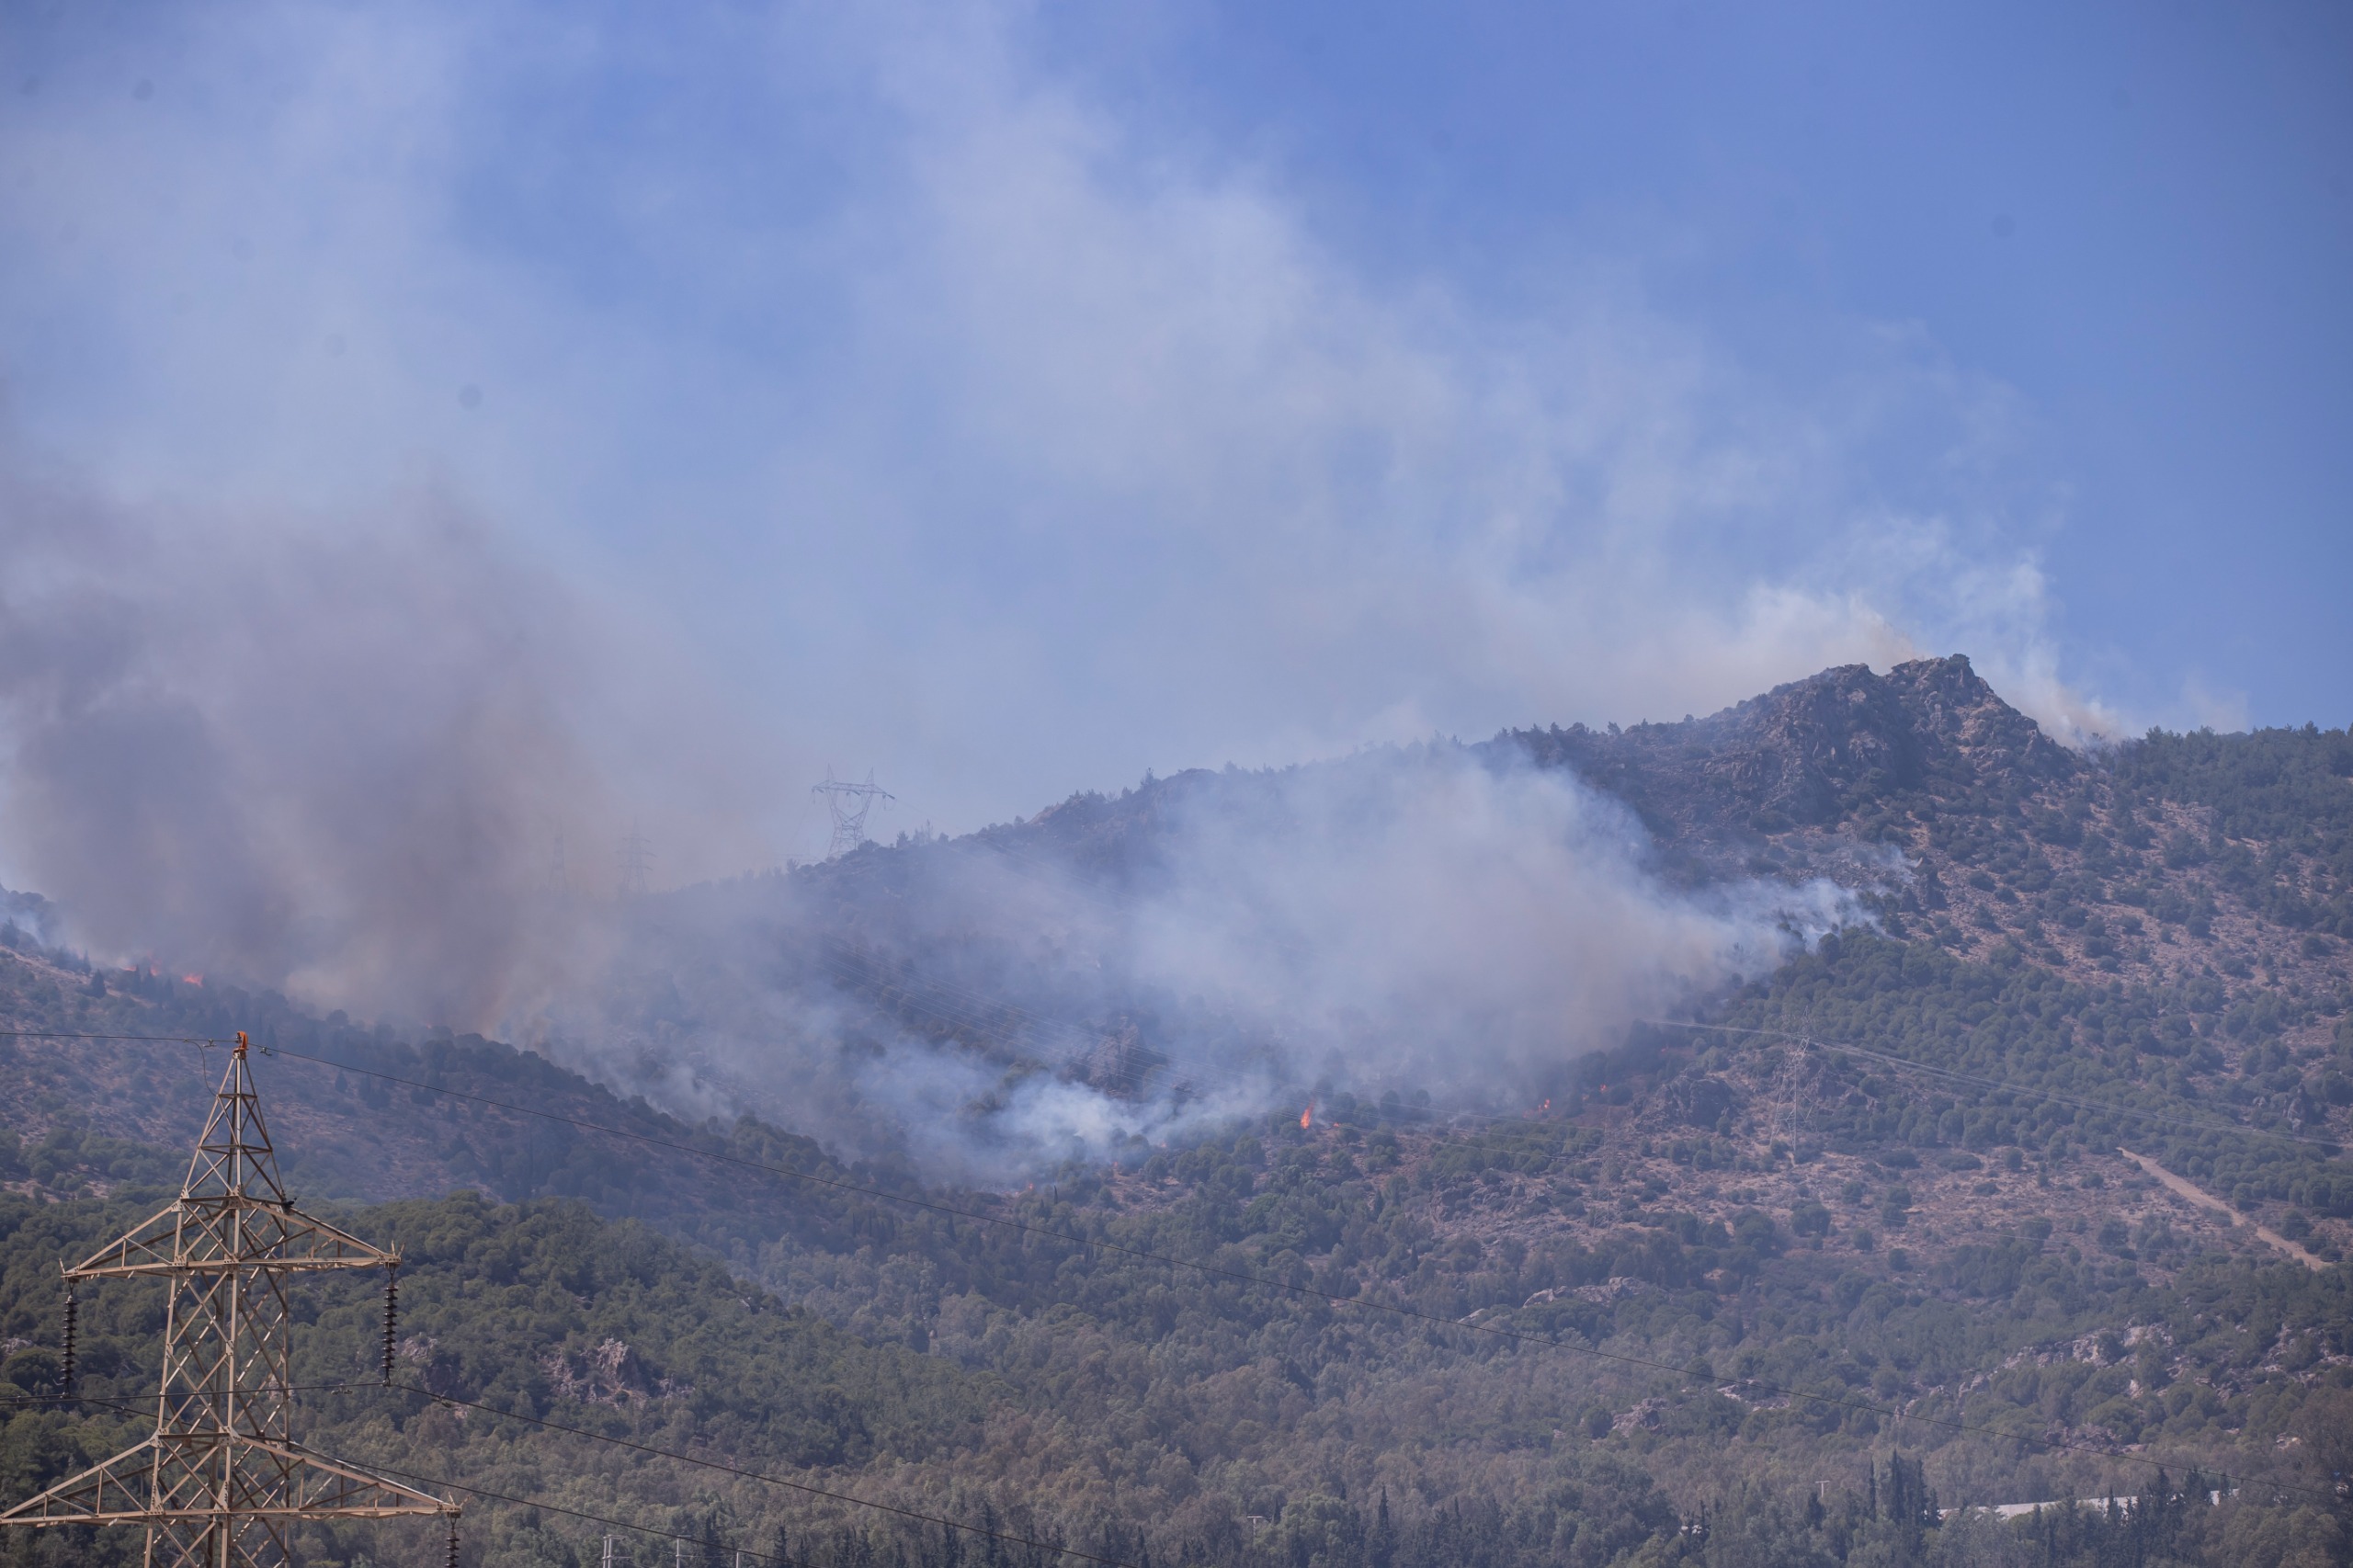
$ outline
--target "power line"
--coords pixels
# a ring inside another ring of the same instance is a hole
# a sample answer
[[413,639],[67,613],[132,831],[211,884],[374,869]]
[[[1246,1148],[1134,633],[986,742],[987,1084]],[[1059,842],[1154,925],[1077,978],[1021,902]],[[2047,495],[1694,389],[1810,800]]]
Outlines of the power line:
[[[380,1463],[374,1467],[384,1474],[427,1486],[442,1487],[512,1506],[559,1514],[598,1525],[657,1539],[699,1543],[701,1538],[639,1524],[534,1498],[525,1498],[491,1491],[480,1486],[426,1475]],[[74,1402],[133,1416],[143,1415],[146,1412],[119,1402],[85,1398]],[[744,1548],[743,1554],[766,1562],[789,1563],[789,1559]],[[382,1385],[351,1384],[344,1385],[306,1385],[313,1389],[354,1389],[379,1388]],[[15,1403],[58,1403],[37,1396],[26,1396]]]
[[2267,1138],[2341,1152],[2342,1141],[2177,1116],[2069,1096],[2063,1093],[1904,1059],[1865,1048],[1791,1031],[1736,1026],[1637,1018],[1636,1022],[1660,1027],[1778,1038],[1862,1058],[1896,1069],[2103,1113],[2140,1119],[2206,1132],[2231,1133],[2251,1138]]
[[[285,1386],[285,1392],[377,1392],[387,1387],[428,1400],[679,1463],[1003,1542],[1059,1554],[1108,1568],[1138,1568],[1135,1564],[1039,1540],[828,1489],[677,1450],[660,1448],[608,1434],[573,1426],[404,1382],[349,1382]],[[518,1506],[543,1508],[660,1538],[695,1541],[700,1538],[639,1526],[531,1499],[505,1496],[472,1486],[418,1476],[379,1462],[374,1467],[389,1475],[441,1485]],[[143,1413],[119,1401],[73,1395],[46,1396],[25,1394],[0,1398],[0,1407],[75,1403],[136,1415]],[[748,1555],[779,1562],[786,1560],[744,1549]]]
[[[77,1525],[142,1525],[149,1561],[201,1562],[221,1568],[283,1560],[291,1521],[418,1517],[446,1519],[454,1562],[460,1505],[293,1445],[289,1306],[283,1277],[304,1273],[398,1267],[399,1257],[300,1211],[285,1190],[248,1067],[248,1036],[240,1032],[176,1201],[62,1273],[67,1287],[63,1381],[71,1391],[74,1284],[126,1277],[166,1280],[168,1301],[155,1428],[134,1445],[1,1511],[0,1526],[36,1529]],[[388,1296],[386,1381],[392,1372]]]
[[[108,1398],[81,1392],[40,1395],[12,1391],[0,1398],[0,1406],[43,1404],[86,1404],[107,1409],[119,1409],[137,1415],[149,1415],[153,1407],[133,1407]],[[332,1383],[273,1385],[273,1392],[288,1393],[341,1392],[380,1390],[385,1386],[381,1381],[365,1382],[345,1381]]]
[[[626,1521],[562,1505],[491,1491],[481,1486],[408,1471],[388,1465],[378,1464],[377,1468],[391,1475],[423,1485],[444,1487],[490,1501],[495,1501],[520,1507],[558,1514],[608,1528],[653,1538],[700,1545],[700,1537]],[[741,1554],[766,1562],[790,1564],[790,1559],[740,1547]]]
[[[2160,1469],[2167,1468],[2165,1459],[1982,1426],[1749,1379],[1734,1379],[1722,1383],[1671,1363],[1484,1324],[1457,1320],[1364,1296],[1347,1296],[1245,1271],[1177,1257],[1113,1242],[783,1166],[430,1084],[278,1047],[265,1047],[264,1053],[283,1056],[700,1158],[1004,1229],[1272,1290],[1343,1307],[1354,1305],[1404,1319],[1708,1383],[1711,1387],[1730,1387],[1972,1435]],[[2249,1477],[2283,1489],[2324,1494],[2316,1489],[2258,1475]]]
[[[977,1037],[1021,1056],[1037,1035],[1063,1037],[1068,1048],[1063,1056],[1039,1062],[1056,1071],[1108,1077],[1141,1095],[1150,1077],[1152,1067],[1097,1067],[1091,1060],[1107,1042],[1106,1037],[1089,1033],[1083,1027],[939,983],[894,974],[880,967],[881,962],[835,938],[821,942],[822,960],[836,983],[877,992],[870,1004],[883,1010],[904,1010],[945,1025],[950,1033]],[[1178,1078],[1170,1087],[1178,1090],[1192,1087],[1189,1078]],[[989,1013],[1011,1015],[1006,1022],[990,1018]],[[896,994],[888,1002],[878,994],[886,992]],[[1174,1058],[1164,1059],[1173,1068]]]
[[[1290,1293],[1339,1306],[1355,1305],[1448,1329],[1462,1329],[1511,1342],[1566,1351],[1592,1358],[1724,1386],[1671,1363],[1492,1325],[1461,1321],[1362,1296],[1346,1296],[1253,1273],[1181,1258],[1022,1221],[1002,1217],[687,1144],[368,1070],[299,1052],[278,1051],[285,1055],[456,1097],[707,1159],[1009,1230]],[[2164,1469],[2163,1460],[1889,1408],[1856,1400],[1807,1392],[1753,1379],[1734,1379],[1730,1386],[1954,1431]],[[2290,1489],[2314,1490],[2262,1479]]]
[[[976,851],[988,853],[1029,870],[1034,882],[1061,887],[1113,914],[1125,915],[1131,911],[1116,898],[1118,891],[1107,882],[1085,875],[1072,868],[1039,858],[1004,844],[976,839],[958,842],[972,844]],[[1298,959],[1313,956],[1313,948],[1302,940],[1260,932],[1250,937],[1250,945],[1280,951]]]
[[[449,1489],[490,1501],[559,1515],[653,1539],[699,1544],[701,1537],[632,1522],[541,1499],[505,1494],[474,1484],[408,1471],[378,1461],[375,1467],[386,1474],[421,1484]],[[441,1403],[457,1405],[687,1464],[811,1493],[818,1490],[674,1450],[655,1449],[586,1429],[563,1426],[480,1403],[436,1394],[404,1384],[399,1386]],[[1102,1568],[1136,1568],[1126,1562],[909,1509],[843,1494],[817,1492],[818,1495],[1013,1544],[1024,1545],[1098,1564]],[[2302,1485],[2265,1481],[2278,1489],[2338,1500],[2335,1493]],[[790,1559],[747,1548],[730,1549],[763,1562],[790,1563]],[[82,1402],[135,1415],[139,1412],[115,1402],[92,1400]],[[16,1403],[49,1403],[37,1396],[25,1396]],[[2207,1473],[2204,1466],[2188,1465],[2184,1473]],[[2217,1470],[2213,1478],[2226,1482],[2234,1478]],[[380,1385],[318,1385],[371,1389]]]
[[619,897],[625,902],[644,897],[648,892],[651,854],[649,842],[642,834],[637,824],[632,822],[631,828],[620,843],[620,857]]
[[883,1512],[915,1521],[935,1524],[998,1541],[1056,1553],[1108,1568],[1137,1568],[1133,1564],[1041,1540],[961,1522],[913,1509],[824,1489],[779,1476],[583,1428],[579,1428],[491,1405],[437,1393],[413,1384],[395,1383],[391,1386],[449,1404],[556,1432],[820,1497]]
[[1089,1082],[1107,1077],[1141,1095],[1158,1065],[1168,1068],[1170,1093],[1199,1092],[1204,1083],[1240,1089],[1256,1088],[1264,1081],[1229,1068],[1212,1067],[1150,1047],[1161,1062],[1141,1066],[1100,1065],[1094,1059],[1108,1040],[1083,1026],[940,981],[899,974],[885,967],[891,960],[836,937],[820,937],[817,950],[836,982],[898,993],[896,1006],[1020,1053],[1029,1042],[1029,1035],[989,1018],[988,1014],[1006,1014],[1048,1039],[1061,1038],[1069,1047],[1063,1058],[1040,1062],[1059,1071],[1085,1074]]
[[[1639,1017],[1631,1021],[1661,1027],[1777,1037],[1818,1045],[1902,1069],[2088,1109],[2199,1131],[2269,1138],[2336,1152],[2343,1147],[2341,1141],[2177,1116],[2082,1098],[2053,1091],[1912,1062],[1862,1048],[1782,1030]],[[1006,844],[975,840],[973,847],[1024,872],[1041,884],[1050,883],[1114,914],[1124,913],[1108,886],[1068,867],[1053,865]],[[1261,936],[1256,944],[1298,953],[1304,950],[1297,945]],[[913,1009],[944,1018],[946,1015],[909,999]],[[1040,1022],[1074,1031],[1076,1027],[1023,1013]],[[1193,1074],[1240,1082],[1232,1075],[1195,1070]],[[938,982],[915,982],[937,992]],[[1063,1063],[1074,1067],[1076,1056]],[[1180,1065],[1172,1056],[1171,1068]],[[1018,1042],[1006,1038],[1008,1047]]]
[[[241,1030],[177,1201],[63,1274],[68,1285],[63,1403],[82,1403],[73,1394],[73,1283],[119,1277],[164,1277],[172,1282],[156,1430],[142,1442],[0,1513],[0,1523],[28,1528],[136,1523],[146,1526],[148,1555],[227,1565],[283,1557],[289,1520],[418,1516],[448,1519],[449,1562],[457,1562],[459,1505],[292,1446],[291,1424],[294,1390],[290,1377],[289,1312],[282,1274],[398,1267],[400,1258],[301,1212],[285,1191],[247,1063],[248,1036]],[[392,1297],[387,1283],[383,1388],[393,1387]],[[119,1401],[91,1401],[99,1407],[137,1414]]]
[[[2053,1090],[1916,1062],[1812,1034],[1780,1029],[1654,1018],[1638,1018],[1631,1021],[1661,1028],[1778,1038],[1876,1062],[1892,1068],[2095,1111],[2166,1124],[2198,1131],[2273,1139],[2339,1153],[2344,1141],[2173,1115],[2073,1096]],[[835,953],[828,962],[868,984],[905,989],[917,985],[936,995],[959,995],[973,1005],[1000,1009],[1055,1033],[1097,1045],[1079,1026],[930,981],[914,982],[876,970],[875,960],[845,943],[828,942]],[[0,1029],[0,1038],[188,1044],[209,1047],[223,1043],[218,1037],[9,1029]],[[1017,1035],[951,1006],[926,1006],[909,996],[906,1003],[915,1010],[986,1036],[1011,1049],[1022,1043]],[[1169,1067],[1184,1067],[1189,1076],[1205,1076],[1240,1085],[1242,1077],[1168,1059]],[[1119,1070],[1119,1075],[1135,1077],[1139,1087],[1149,1070]],[[1079,1050],[1058,1064],[1074,1068],[1086,1052]]]
[[[1806,1033],[1683,1020],[1639,1018],[1632,1021],[1663,1028],[1779,1038],[1875,1062],[1891,1068],[2086,1109],[2207,1132],[2279,1141],[2340,1153],[2343,1141],[2183,1117],[2084,1098],[2018,1083],[1918,1062]],[[138,1035],[44,1030],[0,1030],[0,1038],[189,1044],[209,1047],[222,1043],[217,1037]],[[909,996],[906,1004],[914,1010],[984,1035],[1011,1049],[1018,1049],[1020,1039],[1002,1028],[949,1008],[925,1005]],[[908,982],[874,971],[870,960],[846,948],[838,960],[852,970],[852,977],[877,986],[905,986]],[[1079,1026],[1029,1012],[1013,1004],[987,1004],[1052,1029],[1080,1036]],[[1169,1058],[1168,1066],[1184,1067],[1189,1078],[1205,1076],[1238,1085],[1245,1081],[1237,1074],[1210,1071]],[[1139,1090],[1152,1069],[1113,1069],[1113,1075],[1132,1080]],[[1086,1052],[1075,1051],[1057,1065],[1075,1068]],[[920,982],[926,991],[941,992],[938,982]]]
[[826,800],[832,824],[826,858],[831,859],[855,849],[867,841],[865,828],[868,816],[875,803],[892,801],[896,798],[876,784],[871,769],[864,781],[834,779],[829,767],[825,780],[812,787],[812,794]]
[[0,1031],[0,1038],[91,1040],[103,1041],[131,1041],[149,1043],[181,1043],[210,1047],[225,1043],[218,1037],[91,1033],[82,1033],[67,1031],[7,1029]]

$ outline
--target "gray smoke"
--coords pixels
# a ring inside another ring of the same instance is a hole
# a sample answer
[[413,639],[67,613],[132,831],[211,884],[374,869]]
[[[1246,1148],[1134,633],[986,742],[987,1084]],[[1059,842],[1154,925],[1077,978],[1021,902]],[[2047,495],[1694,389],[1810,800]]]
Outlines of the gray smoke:
[[145,955],[367,1013],[475,1025],[503,1017],[524,996],[556,984],[590,933],[568,928],[563,902],[544,897],[546,846],[567,826],[606,842],[615,815],[572,708],[596,666],[574,606],[501,553],[459,507],[426,494],[391,517],[225,526],[215,518],[114,506],[19,461],[0,465],[0,710],[7,751],[0,837],[12,875],[61,900],[70,938],[108,958]]
[[1829,881],[1670,885],[1632,813],[1564,772],[1530,767],[1515,753],[1438,743],[1282,770],[1188,774],[1112,800],[1082,796],[1028,823],[961,839],[871,849],[799,874],[686,891],[647,910],[599,1006],[550,1021],[608,1075],[698,1111],[747,1105],[863,1151],[905,1151],[944,1176],[1005,1181],[1063,1159],[1100,1157],[1334,1092],[1421,1094],[1444,1108],[1525,1108],[1564,1088],[1580,1056],[1622,1040],[1631,1021],[1683,1009],[1769,969],[1824,932],[1863,916],[1854,894]]
[[109,503],[18,460],[0,464],[0,713],[7,744],[0,840],[10,876],[58,899],[67,938],[108,958],[142,957],[287,991],[318,1007],[508,1033],[691,1112],[751,1108],[856,1147],[906,1147],[941,1172],[1005,1180],[1063,1157],[1100,1155],[1332,1090],[1420,1089],[1456,1106],[1525,1104],[1635,1018],[1677,1008],[1762,971],[1857,909],[1830,883],[1670,886],[1631,813],[1569,777],[1439,743],[1283,770],[1188,775],[1116,801],[1082,798],[1022,825],[621,904],[611,898],[610,846],[633,810],[651,804],[677,866],[680,844],[754,844],[737,802],[759,744],[666,695],[662,714],[630,699],[631,624],[506,551],[459,506],[426,492],[371,517],[236,520]]

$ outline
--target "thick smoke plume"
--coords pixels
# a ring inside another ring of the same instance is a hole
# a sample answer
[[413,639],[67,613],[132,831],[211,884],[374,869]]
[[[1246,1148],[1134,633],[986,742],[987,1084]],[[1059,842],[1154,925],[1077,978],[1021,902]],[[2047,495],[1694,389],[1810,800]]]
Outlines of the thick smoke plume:
[[0,699],[7,751],[0,835],[12,875],[62,900],[70,938],[106,958],[143,957],[288,990],[321,1005],[428,1021],[490,1022],[559,982],[591,934],[546,894],[549,847],[565,828],[604,843],[615,816],[571,699],[594,687],[595,646],[563,597],[506,558],[459,508],[426,496],[398,516],[343,527],[243,525],[112,506],[12,464],[0,490]]
[[[457,506],[431,496],[352,525],[240,523],[110,505],[15,464],[7,471],[0,550],[0,703],[8,747],[0,838],[13,876],[61,901],[67,938],[111,959],[147,956],[369,1016],[507,1032],[696,1112],[756,1108],[858,1147],[907,1147],[944,1172],[1005,1180],[1053,1159],[1098,1155],[1330,1090],[1426,1092],[1442,1103],[1491,1108],[1533,1100],[1633,1018],[1676,1008],[1755,972],[1854,912],[1832,885],[1670,886],[1633,817],[1568,774],[1449,743],[1383,749],[1290,770],[1187,774],[1113,801],[1084,796],[1026,824],[623,903],[611,898],[608,848],[631,803],[656,800],[675,844],[690,810],[729,825],[730,778],[748,770],[711,727],[668,732],[628,703],[615,619],[512,557]],[[662,771],[626,771],[630,754],[661,756]]]
[[1278,773],[1239,813],[1199,796],[1178,811],[1172,858],[1183,869],[1144,905],[1131,929],[1136,973],[1172,990],[1206,991],[1290,1044],[1307,1073],[1361,1086],[1402,1080],[1445,1086],[1450,1096],[1540,1087],[1576,1055],[1619,1037],[1630,1020],[1686,1006],[1719,987],[1776,965],[1793,945],[1852,915],[1850,901],[1836,885],[1752,883],[1683,892],[1666,887],[1649,865],[1649,839],[1628,810],[1562,772],[1493,763],[1450,745],[1369,754],[1352,762]]
[[551,31],[474,7],[160,12],[131,30],[65,7],[42,47],[41,90],[0,94],[0,369],[42,443],[103,480],[50,475],[0,437],[0,874],[56,899],[70,942],[286,989],[316,1006],[528,1038],[701,1109],[747,1103],[848,1138],[881,1126],[1004,1169],[1333,1084],[1427,1083],[1470,1101],[1518,1096],[1628,1018],[1737,978],[1837,912],[1824,891],[1668,886],[1625,817],[1560,775],[1522,774],[1440,747],[1136,792],[1154,820],[1116,853],[1076,829],[1079,805],[1017,830],[622,904],[614,848],[633,822],[653,840],[657,890],[809,853],[809,782],[877,767],[915,822],[977,824],[1151,765],[1291,762],[1430,732],[1702,711],[1829,665],[1963,646],[2021,699],[2075,733],[2120,729],[2057,680],[2044,579],[2014,520],[2056,506],[2006,389],[1959,370],[1912,328],[1825,320],[1820,366],[1761,373],[1702,326],[1656,309],[1644,264],[1563,234],[1523,289],[1360,250],[1298,172],[1161,124],[1029,29],[1028,8],[981,2],[909,17],[887,7],[602,17]]
[[616,1077],[704,1109],[742,1103],[796,1119],[854,1148],[905,1150],[945,1175],[1002,1180],[1063,1158],[1101,1156],[1322,1095],[1397,1093],[1456,1109],[1524,1107],[1565,1090],[1580,1056],[1620,1040],[1632,1020],[1678,1009],[1773,967],[1799,945],[1860,913],[1850,893],[1829,881],[1670,886],[1632,814],[1565,772],[1534,767],[1517,753],[1445,744],[1370,750],[1341,761],[1283,770],[1186,774],[1113,799],[1081,796],[1025,824],[961,839],[872,848],[800,874],[689,890],[650,908],[601,1007],[558,1022]]

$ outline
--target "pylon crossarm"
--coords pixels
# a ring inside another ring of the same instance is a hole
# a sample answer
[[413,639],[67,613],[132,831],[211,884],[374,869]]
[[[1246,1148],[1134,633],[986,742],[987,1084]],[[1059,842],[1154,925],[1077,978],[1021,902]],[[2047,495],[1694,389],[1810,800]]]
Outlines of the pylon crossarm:
[[6,1526],[145,1525],[151,1568],[214,1568],[287,1561],[290,1520],[442,1517],[451,1521],[453,1555],[458,1504],[290,1446],[291,1384],[285,1274],[312,1270],[393,1268],[400,1258],[296,1210],[279,1177],[246,1062],[248,1040],[241,1034],[177,1201],[63,1273],[69,1281],[117,1276],[161,1276],[168,1278],[156,1431],[139,1445],[0,1514]]
[[245,1446],[301,1467],[295,1504],[285,1512],[311,1517],[400,1517],[422,1515],[459,1515],[461,1506],[419,1489],[290,1446],[245,1441]]
[[247,1223],[249,1242],[264,1242],[267,1249],[263,1259],[268,1267],[308,1269],[369,1269],[399,1266],[398,1252],[377,1248],[330,1224],[289,1207],[278,1209],[249,1209]]
[[[244,1517],[292,1518],[380,1518],[457,1516],[460,1506],[409,1485],[284,1445],[231,1435],[195,1440],[153,1437],[0,1514],[0,1527],[168,1523],[208,1518],[228,1511]],[[230,1508],[223,1510],[217,1485],[224,1472],[231,1481]]]
[[375,1268],[398,1266],[399,1254],[372,1246],[329,1224],[274,1201],[218,1199],[183,1199],[63,1272],[67,1279],[256,1268],[288,1271]]
[[152,1437],[0,1513],[0,1526],[43,1526],[112,1522],[145,1517],[152,1502],[156,1441]]
[[175,1258],[179,1250],[178,1223],[182,1211],[176,1203],[156,1214],[92,1255],[81,1264],[63,1271],[68,1280],[102,1276],[169,1271],[177,1266]]

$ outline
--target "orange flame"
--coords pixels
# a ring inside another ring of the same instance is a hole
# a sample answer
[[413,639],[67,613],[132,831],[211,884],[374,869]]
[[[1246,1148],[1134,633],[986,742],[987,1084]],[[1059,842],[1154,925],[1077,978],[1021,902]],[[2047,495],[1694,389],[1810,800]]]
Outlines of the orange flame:
[[1313,1108],[1312,1103],[1303,1110],[1300,1119],[1300,1125],[1303,1130],[1310,1128],[1312,1121]]
[[203,985],[203,976],[199,973],[188,973],[181,977],[184,983],[199,986]]

